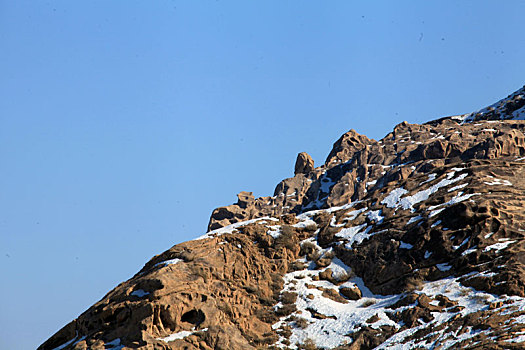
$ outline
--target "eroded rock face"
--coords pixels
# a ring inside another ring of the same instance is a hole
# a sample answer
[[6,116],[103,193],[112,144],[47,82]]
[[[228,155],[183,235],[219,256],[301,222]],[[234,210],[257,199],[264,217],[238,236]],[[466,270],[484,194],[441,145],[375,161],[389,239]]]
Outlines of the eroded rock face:
[[[294,228],[284,223],[288,219],[270,223],[289,228],[287,235],[274,239],[266,233],[267,229],[263,222],[246,225],[230,234],[212,235],[208,238],[177,245],[148,262],[133,278],[121,284],[78,318],[42,345],[40,349],[52,349],[72,339],[76,339],[71,349],[105,349],[104,345],[119,339],[119,343],[131,348],[158,349],[252,349],[275,342],[278,338],[271,325],[279,319],[272,306],[278,302],[282,284],[282,276],[292,268],[292,263],[299,257],[300,241],[313,235],[314,228]],[[165,340],[165,337],[186,331],[188,336],[182,339]],[[77,334],[90,335],[83,339]]]
[[351,131],[342,136],[335,144],[325,164],[308,172],[296,174],[293,178],[285,179],[277,186],[273,196],[257,198],[248,208],[242,208],[237,204],[219,208],[212,213],[209,226],[209,231],[237,222],[267,216],[295,213],[341,205],[364,198],[377,189],[391,182],[402,181],[416,174],[425,174],[446,164],[461,163],[474,160],[515,159],[525,156],[525,136],[522,121],[489,122],[464,124],[454,118],[443,118],[423,125],[403,123],[396,126],[393,131],[380,141],[372,140]]
[[177,245],[150,260],[133,278],[121,284],[43,344],[39,349],[124,349],[208,349],[313,348],[350,349],[433,348],[520,349],[525,347],[525,211],[525,121],[507,119],[521,117],[521,90],[494,106],[469,115],[444,118],[420,125],[403,122],[381,140],[375,141],[350,130],[337,141],[324,164],[316,168],[307,153],[298,154],[294,177],[279,182],[272,197],[254,198],[252,192],[241,192],[235,204],[215,209],[210,220],[208,236]]
[[306,152],[302,152],[298,154],[297,159],[295,165],[295,169],[294,173],[295,175],[300,174],[307,174],[313,170],[314,170],[314,161],[311,156],[307,153]]

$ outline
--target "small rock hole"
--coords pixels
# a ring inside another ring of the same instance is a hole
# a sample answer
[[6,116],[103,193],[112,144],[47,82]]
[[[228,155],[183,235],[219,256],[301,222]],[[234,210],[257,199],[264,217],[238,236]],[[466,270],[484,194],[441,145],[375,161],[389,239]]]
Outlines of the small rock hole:
[[181,321],[183,322],[187,322],[193,324],[197,326],[202,323],[205,319],[205,314],[200,310],[194,310],[196,309],[184,313],[181,317]]

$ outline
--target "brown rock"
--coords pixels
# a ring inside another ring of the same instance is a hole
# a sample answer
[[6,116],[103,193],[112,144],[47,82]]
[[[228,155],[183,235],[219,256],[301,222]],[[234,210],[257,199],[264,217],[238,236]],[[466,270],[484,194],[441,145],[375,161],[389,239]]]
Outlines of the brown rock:
[[440,294],[435,297],[439,302],[439,306],[444,306],[442,307],[448,308],[453,306],[457,306],[455,305],[459,304],[455,301],[450,300],[449,298]]
[[362,297],[362,293],[360,289],[356,286],[352,288],[348,287],[343,287],[339,289],[340,293],[347,298],[351,300],[358,300]]
[[[423,294],[420,287],[427,281],[438,281],[446,276],[457,276],[462,285],[501,296],[525,296],[525,245],[523,238],[525,177],[525,121],[509,120],[514,112],[525,105],[525,89],[488,109],[469,115],[466,124],[451,116],[420,125],[403,122],[378,142],[351,130],[336,142],[324,165],[317,168],[307,153],[298,154],[294,177],[279,182],[272,197],[255,198],[251,192],[240,192],[237,203],[214,209],[207,229],[212,230],[246,220],[269,216],[279,221],[264,220],[240,227],[228,233],[177,245],[152,259],[131,279],[122,283],[89,309],[45,342],[39,349],[55,349],[78,336],[86,337],[65,349],[104,349],[109,341],[120,337],[123,347],[143,349],[244,349],[271,348],[279,336],[290,337],[295,326],[298,299],[292,281],[285,293],[283,277],[287,272],[305,270],[312,260],[321,269],[337,258],[344,262],[374,294],[401,295],[386,313],[392,320],[403,323],[402,330],[418,326],[403,342],[424,340],[436,347],[495,349],[524,348],[524,343],[506,341],[518,337],[525,326],[514,321],[524,314],[510,299],[490,303],[477,294],[477,302],[490,306],[470,314],[454,299],[467,296],[449,294],[433,296]],[[361,299],[359,288],[337,288],[341,283],[330,268],[320,272],[307,271],[293,280],[296,285],[307,278],[331,282],[333,289],[310,283],[305,287],[322,291],[322,296],[340,302]],[[377,347],[400,329],[384,326],[373,328],[366,324],[376,322],[376,315],[356,327],[351,345],[341,345],[340,349],[369,349]],[[313,217],[316,224],[305,227],[299,224],[296,214],[319,209]],[[169,342],[160,339],[182,331],[194,332],[189,336]],[[411,201],[397,202],[390,194],[401,189],[406,192],[398,199],[411,197]],[[277,330],[271,328],[281,316],[290,321]],[[336,318],[308,309],[313,318]],[[434,318],[433,313],[456,313],[452,318]],[[269,234],[269,226],[280,226],[280,236]],[[494,249],[494,243],[513,242],[500,249]],[[351,238],[347,231],[352,227],[360,227]],[[400,248],[401,242],[409,243],[412,248]],[[313,294],[306,294],[306,300],[316,299]],[[329,250],[329,254],[318,249],[317,245]],[[363,239],[351,244],[355,236]],[[315,244],[304,240],[314,237]],[[285,338],[281,344],[292,345]],[[307,263],[296,259],[307,257]],[[372,306],[362,301],[361,307]],[[348,235],[338,235],[344,229]]]
[[295,175],[300,174],[307,174],[313,170],[314,168],[314,161],[311,156],[307,153],[306,152],[302,152],[298,154],[295,165],[295,169],[294,173]]
[[370,324],[374,323],[380,320],[380,317],[376,314],[374,315],[368,319],[367,320],[366,322]]
[[331,268],[327,268],[319,273],[319,277],[321,280],[325,280],[329,281],[333,283],[334,279],[333,276],[333,272]]
[[352,129],[344,134],[339,140],[334,143],[332,150],[328,156],[325,164],[328,165],[333,163],[337,164],[346,162],[352,158],[356,153],[364,149],[368,144],[372,144],[374,141],[365,136],[358,133]]
[[309,311],[311,314],[313,318],[322,319],[329,319],[327,318],[333,319],[337,319],[335,316],[331,315],[325,315],[320,313],[313,309],[309,308],[306,310]]
[[252,192],[250,192],[242,191],[237,195],[238,199],[237,205],[242,208],[245,209],[247,208],[254,203],[255,199]]
[[324,288],[323,291],[322,295],[337,302],[342,303],[344,304],[348,302],[348,301],[339,294],[335,289],[329,288]]
[[495,309],[499,308],[503,306],[503,302],[501,301],[496,301],[498,302],[494,302],[490,303],[489,308],[490,309]]
[[443,307],[436,305],[431,304],[431,303],[433,300],[431,298],[424,294],[421,294],[418,298],[417,300],[419,305],[423,308],[424,308],[432,312],[439,311],[440,311],[444,308]]

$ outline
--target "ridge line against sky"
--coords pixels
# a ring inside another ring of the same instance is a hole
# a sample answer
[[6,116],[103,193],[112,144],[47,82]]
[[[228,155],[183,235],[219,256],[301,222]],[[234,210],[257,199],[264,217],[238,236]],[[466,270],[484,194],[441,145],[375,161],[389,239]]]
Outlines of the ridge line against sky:
[[525,4],[521,1],[429,1],[424,3],[379,1],[374,3],[273,1],[259,2],[221,1],[197,2],[166,1],[152,2],[128,1],[22,1],[0,3],[0,155],[2,159],[0,209],[0,271],[7,287],[0,289],[0,348],[32,349],[93,304],[118,283],[132,276],[148,259],[175,244],[203,234],[213,208],[234,203],[239,190],[253,191],[256,196],[271,195],[279,180],[292,176],[295,156],[306,150],[319,166],[324,161],[335,141],[351,128],[371,138],[380,139],[402,120],[417,124],[448,115],[472,112],[496,102],[525,84],[525,45],[520,24]]

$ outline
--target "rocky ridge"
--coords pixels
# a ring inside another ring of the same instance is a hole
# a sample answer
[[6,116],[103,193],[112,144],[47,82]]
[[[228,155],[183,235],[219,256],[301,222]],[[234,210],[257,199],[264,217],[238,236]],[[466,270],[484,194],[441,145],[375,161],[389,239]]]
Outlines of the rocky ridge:
[[152,259],[134,277],[118,286],[97,303],[41,345],[39,349],[310,349],[437,349],[520,349],[525,347],[525,215],[523,211],[525,200],[525,120],[524,87],[502,101],[472,114],[443,118],[420,125],[403,122],[381,140],[372,140],[351,130],[337,140],[324,164],[316,168],[311,157],[304,153],[298,154],[293,177],[279,182],[273,196],[256,198],[249,192],[240,192],[236,204],[213,210],[207,234],[195,240],[176,245]]

